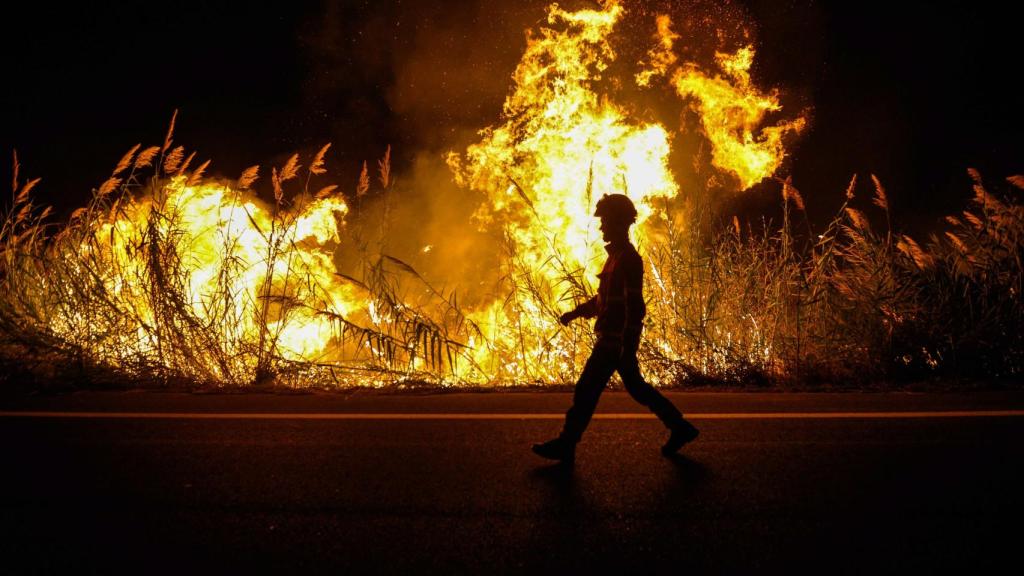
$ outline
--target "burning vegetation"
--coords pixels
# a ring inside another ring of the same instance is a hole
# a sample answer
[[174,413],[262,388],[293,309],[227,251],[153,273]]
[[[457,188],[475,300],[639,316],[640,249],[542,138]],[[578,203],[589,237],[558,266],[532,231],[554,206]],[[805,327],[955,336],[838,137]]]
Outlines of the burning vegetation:
[[[759,88],[749,74],[756,55],[749,43],[717,52],[705,67],[680,55],[683,41],[666,14],[653,18],[649,49],[637,63],[622,63],[612,39],[625,10],[619,1],[609,0],[599,9],[568,11],[552,4],[545,25],[530,33],[499,122],[480,131],[478,141],[446,157],[452,179],[478,199],[465,233],[490,242],[489,275],[458,285],[440,271],[414,268],[409,254],[390,252],[385,239],[396,234],[393,205],[417,191],[395,192],[388,151],[372,178],[366,165],[349,194],[323,181],[328,144],[305,159],[296,154],[270,172],[266,202],[250,189],[262,173],[257,165],[230,181],[212,179],[173,141],[174,119],[162,145],[131,148],[88,203],[58,226],[30,198],[37,180],[21,181],[15,155],[12,205],[0,231],[0,354],[9,374],[182,383],[377,386],[399,382],[498,385],[566,383],[575,378],[592,343],[589,330],[560,326],[558,316],[592,295],[603,252],[592,208],[603,193],[626,193],[640,210],[634,238],[646,261],[648,314],[641,354],[647,375],[658,385],[962,374],[993,376],[1019,374],[1022,368],[1021,314],[1023,210],[1014,200],[991,194],[976,172],[973,207],[948,219],[949,230],[920,243],[891,229],[887,191],[873,175],[869,198],[860,199],[855,176],[836,217],[819,234],[803,228],[803,197],[790,180],[776,175],[786,160],[786,146],[807,127],[806,112],[784,110],[776,90]],[[781,191],[782,223],[755,229],[737,219],[720,226],[714,199],[774,178]],[[627,90],[671,94],[685,111],[683,126],[676,130],[618,99]],[[698,178],[680,178],[672,168],[673,151],[696,139],[708,159]],[[870,223],[869,210],[886,221],[881,229]],[[1024,177],[1016,176],[1007,188],[1024,188]]]

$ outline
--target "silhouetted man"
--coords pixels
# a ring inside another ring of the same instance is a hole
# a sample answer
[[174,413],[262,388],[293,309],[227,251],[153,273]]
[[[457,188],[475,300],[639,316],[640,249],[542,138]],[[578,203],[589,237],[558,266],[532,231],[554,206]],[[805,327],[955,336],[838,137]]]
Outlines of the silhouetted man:
[[623,194],[604,195],[597,204],[594,216],[599,218],[608,256],[600,275],[597,295],[559,318],[563,326],[577,318],[597,318],[594,327],[597,340],[575,387],[573,404],[567,412],[563,430],[558,437],[545,443],[533,445],[533,451],[544,458],[563,461],[574,461],[575,449],[595,410],[600,396],[613,372],[618,371],[626,389],[634,399],[651,410],[672,433],[661,449],[665,456],[671,455],[698,436],[698,430],[686,420],[670,401],[644,380],[640,372],[637,355],[646,308],[643,298],[643,261],[628,237],[629,228],[636,220],[637,212],[631,200]]

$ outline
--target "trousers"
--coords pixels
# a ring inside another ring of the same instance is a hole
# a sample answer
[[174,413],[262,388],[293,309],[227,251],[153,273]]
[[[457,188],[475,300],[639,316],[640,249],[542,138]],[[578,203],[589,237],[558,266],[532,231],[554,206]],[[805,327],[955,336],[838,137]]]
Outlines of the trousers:
[[653,412],[668,429],[673,429],[683,421],[683,416],[675,406],[642,377],[637,356],[640,338],[637,334],[625,338],[622,346],[608,339],[599,337],[575,386],[572,405],[567,412],[561,437],[575,443],[579,442],[593,415],[600,397],[613,373],[618,372],[627,391],[633,399]]

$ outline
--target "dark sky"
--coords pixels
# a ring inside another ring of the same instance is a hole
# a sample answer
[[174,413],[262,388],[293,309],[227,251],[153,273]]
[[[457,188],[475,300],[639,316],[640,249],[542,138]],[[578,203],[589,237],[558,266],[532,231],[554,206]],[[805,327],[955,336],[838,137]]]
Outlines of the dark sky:
[[[38,197],[66,212],[83,201],[131,145],[160,143],[173,109],[180,109],[177,142],[214,161],[210,171],[234,178],[247,165],[277,163],[293,151],[307,152],[333,141],[332,167],[342,184],[354,179],[361,161],[377,159],[391,143],[398,175],[420,153],[439,153],[466,141],[474,130],[496,122],[511,73],[524,47],[523,29],[541,20],[546,2],[431,1],[299,2],[240,10],[235,3],[185,1],[176,3],[126,3],[124,7],[34,2],[7,17],[3,37],[6,74],[0,135],[5,181],[10,181],[10,150],[17,148],[25,176],[43,176]],[[874,172],[887,184],[898,216],[911,226],[933,222],[942,214],[963,207],[970,192],[965,168],[975,166],[993,183],[1024,170],[1024,114],[1013,78],[1020,75],[1022,49],[1015,17],[982,2],[945,2],[941,7],[888,2],[748,1],[737,4],[754,25],[759,53],[755,76],[763,85],[779,85],[796,101],[813,107],[811,130],[796,144],[788,170],[818,217],[834,210],[851,174]],[[626,2],[627,9],[712,10],[713,2]],[[749,195],[754,206],[776,201],[764,192]]]

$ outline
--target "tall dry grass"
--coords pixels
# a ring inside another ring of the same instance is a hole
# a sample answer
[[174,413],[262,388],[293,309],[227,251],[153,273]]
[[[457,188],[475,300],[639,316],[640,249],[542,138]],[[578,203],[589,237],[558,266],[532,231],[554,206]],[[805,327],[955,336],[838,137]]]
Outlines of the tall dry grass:
[[[257,223],[256,195],[249,190],[259,176],[259,166],[248,167],[237,180],[218,187],[212,195],[180,193],[182,189],[209,181],[205,176],[209,160],[193,168],[195,154],[173,146],[174,117],[162,146],[130,148],[85,206],[74,211],[65,223],[50,223],[51,209],[36,207],[30,193],[40,180],[21,181],[15,155],[12,204],[0,224],[0,357],[8,380],[38,379],[87,385],[259,385],[272,383],[295,385],[392,382],[453,369],[464,346],[448,332],[472,329],[459,312],[455,295],[433,290],[429,310],[398,293],[395,274],[417,278],[417,272],[398,258],[366,254],[362,278],[349,277],[311,266],[310,258],[330,259],[326,245],[315,254],[298,249],[303,241],[297,231],[307,207],[337,193],[335,184],[313,189],[314,178],[324,174],[324,157],[330,145],[320,148],[304,169],[297,153],[271,171],[267,218]],[[295,356],[282,341],[284,333],[310,319],[326,319],[332,327],[330,351],[314,356]],[[195,283],[200,252],[216,263],[214,282]],[[215,212],[209,224],[196,229],[194,201],[204,205],[212,196],[217,202],[199,211]],[[383,188],[390,183],[390,159],[387,153],[379,165]],[[357,298],[360,306],[345,306],[338,303],[339,294]],[[343,215],[335,211],[336,228],[344,228]],[[369,185],[364,174],[360,196]],[[259,235],[252,254],[253,231]]]
[[[432,384],[570,382],[578,372],[593,340],[586,326],[558,327],[557,316],[594,292],[593,281],[561,254],[557,236],[552,233],[542,263],[556,272],[557,282],[531,268],[511,234],[504,234],[498,299],[510,339],[491,339],[461,306],[455,288],[439,288],[390,248],[393,177],[388,149],[372,182],[366,163],[348,199],[347,223],[338,222],[346,248],[357,255],[357,267],[327,279],[312,273],[294,249],[294,224],[304,206],[339,192],[335,185],[312,186],[324,170],[325,145],[304,166],[298,154],[270,170],[269,222],[261,228],[263,252],[257,258],[244,258],[230,220],[210,233],[219,253],[216,289],[198,299],[191,284],[193,249],[182,206],[168,199],[172,185],[202,183],[209,165],[173,143],[174,118],[162,145],[131,148],[86,204],[60,224],[31,198],[39,179],[22,180],[16,155],[11,203],[0,224],[0,363],[8,379],[72,380],[86,385],[135,383],[251,385],[272,382],[298,386],[424,382]],[[646,286],[649,312],[641,354],[647,374],[660,385],[795,382],[853,382],[950,377],[1016,377],[1024,368],[1021,295],[1024,210],[1019,201],[1024,177],[1015,176],[993,189],[971,170],[974,187],[970,207],[946,219],[943,229],[920,241],[897,231],[884,185],[873,175],[868,183],[853,179],[832,221],[815,231],[804,216],[804,197],[790,180],[779,181],[782,222],[757,226],[735,220],[719,225],[709,203],[675,198],[658,207],[665,216],[640,247],[648,265]],[[333,329],[327,353],[297,360],[280,341],[289,324],[311,316],[330,319]],[[247,196],[261,171],[254,165],[224,190]],[[333,301],[330,283],[340,283],[358,305],[344,310]],[[239,279],[260,269],[262,282],[253,293],[238,290]],[[115,224],[130,214],[136,227],[124,231]],[[547,380],[530,371],[531,366],[544,366]],[[478,364],[480,348],[489,352],[488,363]],[[255,317],[255,332],[240,329]],[[365,209],[372,196],[379,209]]]
[[862,384],[868,381],[901,381],[934,378],[995,378],[1019,375],[1022,369],[1021,253],[1024,222],[1019,197],[1024,179],[1014,175],[998,196],[989,191],[973,169],[974,197],[968,210],[946,219],[947,229],[922,242],[894,231],[887,193],[881,182],[872,175],[870,193],[860,199],[854,177],[834,218],[819,232],[795,224],[804,202],[790,181],[782,182],[783,221],[778,227],[763,226],[758,233],[735,222],[703,239],[668,237],[668,242],[648,249],[652,274],[651,317],[644,349],[648,363],[670,383],[821,382]]

